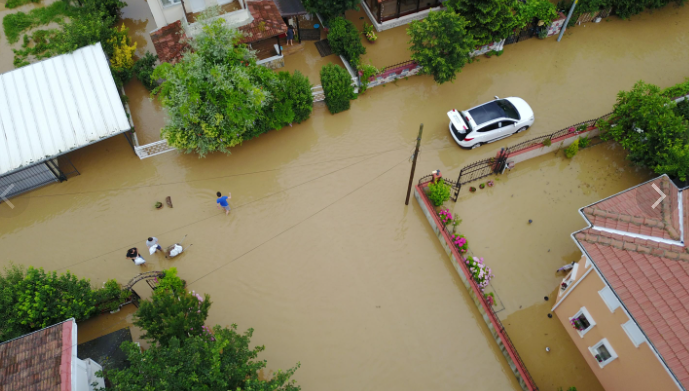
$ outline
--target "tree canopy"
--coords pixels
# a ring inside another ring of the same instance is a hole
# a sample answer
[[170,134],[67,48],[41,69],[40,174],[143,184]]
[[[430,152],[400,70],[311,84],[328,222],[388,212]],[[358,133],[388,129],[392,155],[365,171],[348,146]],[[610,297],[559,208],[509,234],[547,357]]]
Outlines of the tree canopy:
[[465,29],[475,40],[478,45],[483,45],[498,41],[509,36],[514,29],[518,27],[519,22],[515,16],[515,10],[517,6],[517,0],[450,0],[447,7],[454,10],[464,17],[467,21]]
[[599,126],[602,131],[601,138],[606,139],[612,139],[620,143],[624,149],[628,151],[628,159],[638,164],[649,168],[658,174],[666,174],[685,182],[689,176],[689,133],[687,119],[682,116],[682,112],[677,109],[677,105],[656,86],[639,80],[631,91],[622,91],[618,94],[617,101],[614,107],[613,118],[609,121],[600,121]]
[[441,84],[448,81],[452,81],[456,78],[456,74],[470,60],[470,53],[474,50],[476,43],[472,36],[467,30],[468,22],[460,15],[451,11],[431,11],[425,19],[418,21],[413,21],[406,32],[410,37],[411,58],[423,67],[421,73],[433,75],[435,81]]
[[358,9],[359,0],[304,0],[303,3],[306,8],[311,12],[320,14],[324,18],[326,22],[335,17],[344,15],[347,10],[354,9]]
[[238,31],[225,27],[222,20],[218,20],[203,27],[203,32],[189,42],[193,50],[186,53],[177,65],[165,63],[157,67],[152,76],[153,80],[162,79],[166,80],[153,92],[159,94],[162,104],[168,109],[169,121],[161,131],[161,136],[172,146],[187,152],[196,152],[201,156],[214,151],[229,153],[230,148],[272,129],[279,129],[293,122],[306,120],[311,111],[304,108],[312,103],[310,85],[305,77],[298,75],[292,76],[286,73],[279,75],[267,68],[257,64],[255,54],[240,42],[242,35]]

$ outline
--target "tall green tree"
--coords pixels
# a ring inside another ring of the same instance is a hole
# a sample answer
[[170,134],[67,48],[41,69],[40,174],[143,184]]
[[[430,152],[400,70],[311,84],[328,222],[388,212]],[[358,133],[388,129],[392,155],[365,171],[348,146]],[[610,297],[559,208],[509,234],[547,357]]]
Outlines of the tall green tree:
[[267,365],[266,360],[257,360],[258,354],[264,350],[264,346],[249,347],[254,329],[250,329],[243,334],[237,333],[237,325],[232,325],[229,329],[216,326],[203,335],[189,337],[182,343],[177,337],[173,337],[167,345],[154,346],[143,352],[135,343],[125,342],[121,346],[131,364],[128,368],[120,370],[105,370],[103,374],[110,380],[112,386],[105,389],[115,391],[183,391],[194,390],[217,391],[297,391],[301,389],[291,378],[300,364],[284,372],[279,371],[269,380],[260,380],[257,373]]
[[474,38],[478,45],[483,45],[498,41],[509,36],[512,31],[519,26],[519,21],[515,16],[515,10],[517,6],[517,0],[448,0],[448,9],[452,9],[467,19],[466,29]]
[[687,147],[687,121],[676,112],[676,104],[667,97],[662,95],[661,91],[657,86],[639,81],[631,91],[623,91],[618,94],[611,121],[600,121],[601,135],[602,139],[611,139],[620,143],[624,149],[628,151],[628,159],[638,164],[649,168],[659,174],[665,174],[683,181],[687,180],[687,162],[689,154]]
[[230,148],[272,129],[280,129],[297,119],[295,108],[303,114],[303,101],[295,102],[291,93],[284,93],[287,85],[300,88],[300,97],[306,91],[310,92],[310,87],[305,83],[291,84],[291,77],[281,76],[256,63],[255,54],[240,43],[242,36],[237,30],[227,29],[220,19],[203,27],[203,32],[190,41],[193,50],[186,53],[176,65],[165,63],[157,67],[152,76],[153,80],[166,80],[152,92],[158,94],[163,106],[167,108],[169,119],[167,124],[161,131],[161,135],[172,146],[187,152],[195,152],[202,156],[215,151],[229,153]]
[[359,0],[304,0],[303,2],[305,7],[311,12],[320,14],[326,21],[326,22],[333,18],[344,15],[347,10],[354,9],[358,9]]
[[160,279],[159,283],[150,300],[141,302],[138,310],[134,316],[134,324],[146,331],[141,338],[165,345],[169,344],[174,337],[181,343],[185,342],[187,337],[203,335],[205,330],[204,326],[211,303],[209,294],[202,296],[193,292],[189,292],[184,289],[184,282],[176,274],[176,269],[167,270],[164,277]]
[[360,62],[360,56],[367,52],[361,41],[361,34],[356,28],[352,22],[342,17],[337,17],[330,20],[330,30],[328,36],[328,41],[334,53],[344,56],[350,63],[353,68],[358,69]]
[[411,58],[422,67],[421,73],[432,75],[437,83],[441,84],[456,79],[456,74],[470,60],[470,54],[476,46],[476,42],[467,30],[468,21],[457,13],[450,11],[441,11],[437,12],[431,11],[426,19],[418,21],[413,21],[406,32],[410,37]]

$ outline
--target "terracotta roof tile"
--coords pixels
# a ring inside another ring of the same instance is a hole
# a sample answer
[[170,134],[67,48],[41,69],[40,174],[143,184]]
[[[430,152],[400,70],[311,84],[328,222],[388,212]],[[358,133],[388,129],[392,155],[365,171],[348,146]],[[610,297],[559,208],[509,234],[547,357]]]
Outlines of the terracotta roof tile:
[[64,322],[0,344],[0,390],[7,391],[71,391],[71,352],[72,320]]
[[242,43],[250,43],[281,35],[286,33],[288,29],[282,18],[281,14],[273,0],[264,0],[262,1],[247,1],[246,5],[254,19],[251,24],[239,28],[245,35]]
[[[612,197],[583,209],[585,215],[594,227],[577,232],[575,238],[586,251],[636,321],[684,387],[689,389],[689,253],[686,242],[673,244],[663,243],[658,239],[681,240],[681,224],[684,230],[684,239],[689,239],[689,188],[681,192],[664,176],[650,182]],[[644,202],[654,203],[659,196],[652,187],[655,183],[668,197],[669,202],[663,202],[661,208],[641,208]],[[656,237],[645,239],[597,230],[595,226],[612,228],[619,231]],[[683,214],[680,220],[678,202],[683,202]]]
[[150,33],[152,42],[159,58],[161,62],[168,62],[173,64],[181,59],[182,55],[190,46],[186,43],[186,37],[180,21],[177,21],[161,28]]

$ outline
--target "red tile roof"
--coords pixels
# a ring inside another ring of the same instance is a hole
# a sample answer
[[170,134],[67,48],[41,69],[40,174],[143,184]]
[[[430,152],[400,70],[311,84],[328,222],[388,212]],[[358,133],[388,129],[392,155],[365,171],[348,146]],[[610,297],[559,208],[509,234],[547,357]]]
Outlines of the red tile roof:
[[0,390],[7,391],[71,391],[72,330],[73,320],[64,322],[23,336],[0,344]]
[[[665,175],[589,206],[581,210],[591,226],[574,234],[575,239],[584,249],[679,381],[685,388],[689,388],[689,250],[686,240],[689,236],[689,188],[680,191]],[[655,208],[650,207],[660,197],[653,184],[668,196]],[[680,199],[682,203],[683,214],[681,224],[679,213]],[[614,231],[596,229],[603,227]],[[683,224],[684,238],[680,225]]]
[[183,52],[190,47],[186,42],[186,37],[180,21],[177,21],[150,33],[153,45],[161,62],[168,62],[173,64],[181,59]]
[[244,26],[238,28],[243,32],[245,36],[242,43],[250,43],[277,36],[286,33],[288,28],[284,22],[278,8],[273,0],[265,0],[261,1],[247,1],[246,4],[250,12],[254,19],[251,24]]

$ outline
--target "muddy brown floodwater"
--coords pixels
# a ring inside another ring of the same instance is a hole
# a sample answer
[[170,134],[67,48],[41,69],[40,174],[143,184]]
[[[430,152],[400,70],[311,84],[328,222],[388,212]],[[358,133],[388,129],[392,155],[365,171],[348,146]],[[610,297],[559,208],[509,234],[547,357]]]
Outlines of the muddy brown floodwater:
[[[576,27],[562,41],[533,39],[507,47],[504,56],[467,65],[455,82],[437,86],[427,75],[372,89],[352,103],[352,109],[333,116],[319,103],[307,122],[266,134],[235,148],[230,156],[216,154],[203,159],[174,152],[139,161],[123,137],[112,138],[69,155],[83,175],[14,198],[15,211],[0,203],[0,267],[12,262],[74,273],[99,285],[110,277],[124,283],[141,271],[176,267],[191,289],[210,294],[214,303],[207,323],[255,328],[254,342],[268,347],[260,358],[267,359],[271,370],[302,364],[295,377],[305,390],[516,390],[520,389],[416,202],[403,206],[410,166],[409,159],[420,122],[425,124],[417,177],[439,168],[446,176],[456,176],[460,167],[495,153],[497,148],[609,112],[618,90],[630,88],[639,78],[666,88],[687,76],[689,7],[668,7],[651,15]],[[507,308],[499,313],[541,389],[576,386],[585,391],[602,389],[555,320],[546,318],[549,304],[542,301],[557,285],[554,267],[575,257],[569,233],[584,225],[575,208],[647,179],[649,174],[626,167],[623,153],[606,143],[583,151],[572,160],[540,158],[520,165],[489,191],[463,198],[454,206],[475,252],[483,256],[496,271],[494,286]],[[537,124],[524,134],[471,151],[459,150],[448,133],[446,112],[452,108],[466,108],[496,96],[521,96],[533,106]],[[173,260],[149,255],[142,269],[125,260],[125,251],[155,234],[165,246],[180,240],[186,233],[191,249]],[[113,322],[129,325],[131,315],[124,313],[107,320],[82,323],[80,332],[93,337],[111,330]],[[216,209],[214,193],[232,191],[232,211],[228,217]],[[153,209],[153,204],[171,195],[175,208]],[[552,347],[551,356],[544,356],[544,345]]]

